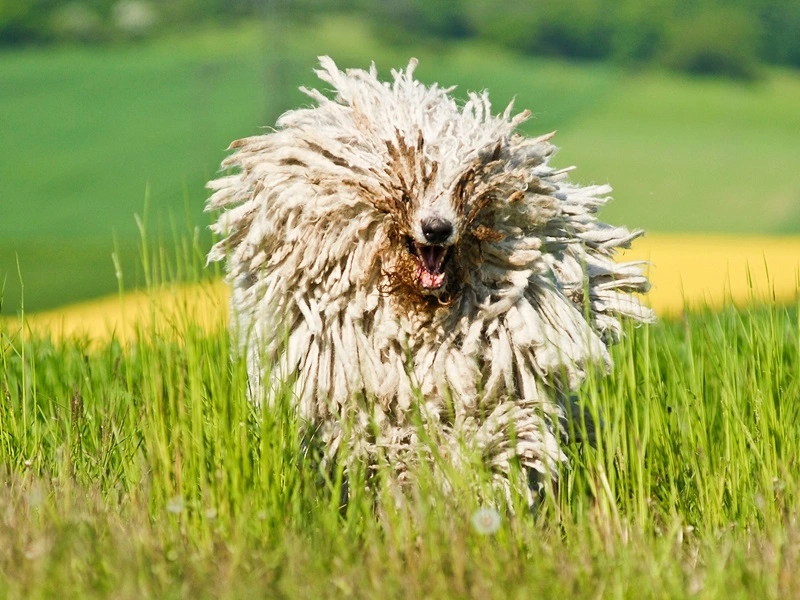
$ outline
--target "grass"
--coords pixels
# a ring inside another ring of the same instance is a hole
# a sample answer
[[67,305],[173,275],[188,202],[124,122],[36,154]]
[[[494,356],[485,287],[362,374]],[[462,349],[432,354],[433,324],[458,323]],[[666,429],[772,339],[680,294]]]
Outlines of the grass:
[[605,213],[608,219],[656,231],[783,235],[800,233],[800,175],[792,165],[800,154],[800,144],[792,132],[800,128],[800,117],[794,107],[800,99],[800,77],[793,73],[776,73],[756,86],[743,86],[712,80],[683,79],[665,74],[645,73],[628,76],[598,110],[582,118],[560,136],[565,161],[579,165],[578,178],[590,181],[610,181],[616,189],[616,200]]
[[[57,342],[6,323],[0,333],[0,466],[4,484],[0,490],[0,593],[3,597],[238,598],[254,597],[614,597],[785,598],[800,594],[800,523],[799,432],[800,362],[800,315],[796,307],[757,305],[744,310],[694,311],[651,327],[629,328],[624,343],[614,348],[615,370],[609,378],[591,377],[580,393],[585,407],[604,424],[596,446],[566,445],[571,464],[535,511],[502,512],[500,530],[483,536],[469,522],[477,508],[494,504],[481,485],[489,475],[480,464],[450,475],[451,491],[444,495],[423,465],[417,474],[419,484],[401,507],[387,500],[379,484],[371,492],[354,483],[347,507],[340,506],[339,478],[316,468],[300,444],[299,424],[285,396],[263,412],[247,403],[245,366],[234,356],[224,327],[203,328],[189,312],[177,312],[168,324],[141,326],[132,342],[94,345],[87,339],[65,338]],[[173,267],[156,248],[156,260],[145,269],[153,286],[194,266]]]
[[139,237],[134,218],[147,203],[152,210],[149,220],[160,225],[162,238],[170,237],[174,220],[182,231],[185,223],[205,229],[202,208],[205,181],[213,177],[231,139],[253,132],[265,116],[268,94],[263,85],[264,55],[259,46],[260,29],[253,25],[232,31],[199,33],[175,40],[170,38],[149,44],[99,49],[24,50],[4,53],[0,76],[0,87],[7,91],[1,98],[4,144],[0,154],[0,177],[4,182],[3,217],[0,227],[0,278],[6,277],[7,292],[4,313],[18,310],[20,299],[15,254],[19,259],[29,309],[39,309],[116,290],[115,268],[110,256],[116,249],[123,258],[126,273],[136,282],[136,247]]
[[[234,356],[224,327],[208,328],[187,310],[139,326],[133,340],[96,344],[87,338],[51,339],[20,324],[0,324],[0,597],[241,598],[256,597],[618,597],[779,598],[800,596],[799,456],[800,322],[799,308],[758,304],[745,309],[695,310],[651,327],[632,329],[614,352],[616,367],[610,378],[591,378],[580,392],[584,406],[605,424],[596,446],[566,445],[572,464],[534,513],[502,513],[498,532],[482,536],[469,522],[476,509],[493,501],[479,492],[488,475],[481,466],[451,475],[452,493],[441,494],[423,465],[415,492],[399,507],[354,484],[348,506],[340,506],[339,481],[304,457],[297,420],[285,398],[263,412],[247,403],[244,365]],[[175,214],[193,230],[201,223],[202,182],[213,173],[229,139],[250,133],[282,102],[297,103],[297,98],[272,96],[261,75],[275,66],[266,55],[285,55],[285,82],[309,83],[313,54],[329,51],[344,64],[402,64],[409,54],[419,54],[421,78],[491,89],[500,105],[519,91],[518,104],[538,111],[528,130],[560,128],[561,161],[579,163],[581,178],[613,180],[619,200],[606,212],[610,219],[662,230],[679,228],[780,233],[798,230],[795,138],[798,78],[780,72],[753,88],[517,58],[476,46],[396,49],[382,47],[357,20],[327,20],[292,28],[277,47],[258,26],[190,33],[138,46],[56,52],[35,50],[4,54],[0,74],[3,146],[0,150],[0,178],[4,183],[0,229],[0,278],[6,277],[4,312],[17,312],[16,258],[19,254],[27,311],[115,287],[112,228],[121,254],[134,255],[140,235],[132,216],[148,198],[152,214]],[[122,266],[128,284],[201,279],[203,236],[166,251],[173,226],[166,217],[145,267]],[[106,256],[109,264],[101,284],[91,288]]]
[[754,85],[695,80],[654,73],[627,73],[602,64],[574,64],[520,57],[472,42],[393,48],[377,40],[365,23],[354,17],[328,17],[276,25],[268,22],[183,32],[143,43],[99,48],[28,49],[3,52],[0,63],[1,115],[0,179],[4,184],[0,225],[0,284],[6,281],[1,313],[14,314],[20,309],[19,261],[27,310],[38,311],[117,290],[112,251],[118,250],[130,286],[143,284],[143,274],[137,271],[136,248],[139,237],[134,218],[146,205],[167,246],[174,228],[197,227],[207,242],[203,184],[214,175],[230,140],[257,132],[283,110],[307,102],[295,87],[316,84],[312,71],[318,54],[332,54],[341,65],[366,67],[374,59],[384,74],[415,56],[420,57],[419,78],[465,89],[490,89],[498,110],[516,96],[518,108],[532,108],[535,117],[524,127],[529,134],[558,129],[559,164],[578,164],[577,179],[614,183],[616,199],[604,213],[609,220],[650,230],[777,234],[800,233],[800,179],[795,164],[800,148],[797,138],[800,80],[796,74],[777,71]]

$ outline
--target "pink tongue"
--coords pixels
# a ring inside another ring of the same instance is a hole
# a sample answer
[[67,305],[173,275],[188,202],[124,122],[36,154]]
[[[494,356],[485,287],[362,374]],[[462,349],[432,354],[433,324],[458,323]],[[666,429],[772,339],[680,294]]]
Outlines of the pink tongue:
[[419,276],[420,284],[423,288],[430,289],[440,288],[443,283],[445,277],[445,273],[433,273],[424,269],[419,269]]

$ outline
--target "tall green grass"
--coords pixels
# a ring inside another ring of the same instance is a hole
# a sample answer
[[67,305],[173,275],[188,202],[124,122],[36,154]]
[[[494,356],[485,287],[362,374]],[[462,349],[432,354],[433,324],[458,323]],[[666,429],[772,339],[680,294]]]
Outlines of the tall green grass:
[[[224,332],[199,329],[188,310],[179,322],[140,330],[134,343],[124,346],[115,340],[99,348],[88,340],[53,341],[29,335],[23,323],[0,332],[0,595],[4,597],[237,598],[264,597],[617,597],[786,598],[800,594],[799,479],[800,321],[795,307],[764,306],[687,314],[680,320],[627,330],[624,342],[613,350],[616,367],[610,378],[592,377],[580,391],[580,400],[601,426],[595,446],[567,444],[570,465],[533,511],[500,509],[500,530],[486,536],[472,526],[471,517],[482,505],[502,507],[485,487],[490,475],[477,463],[460,472],[449,467],[450,489],[444,493],[424,463],[404,503],[395,504],[381,481],[393,476],[383,468],[368,480],[356,469],[343,505],[341,471],[320,470],[306,446],[288,394],[263,411],[247,402],[245,369]],[[189,271],[197,257],[190,244],[180,267],[158,248],[145,250],[152,286]]]

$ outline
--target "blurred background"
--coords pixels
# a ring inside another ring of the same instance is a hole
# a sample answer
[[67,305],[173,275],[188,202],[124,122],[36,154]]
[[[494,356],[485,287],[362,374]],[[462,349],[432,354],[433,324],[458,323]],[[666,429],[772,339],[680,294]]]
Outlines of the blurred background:
[[584,183],[612,183],[615,199],[602,213],[607,220],[652,232],[783,236],[800,233],[800,2],[793,0],[506,0],[501,3],[485,0],[0,0],[0,314],[42,310],[142,285],[151,275],[141,267],[141,252],[185,256],[200,270],[211,240],[204,208],[206,181],[213,178],[231,140],[260,132],[288,108],[309,103],[296,87],[315,86],[316,56],[330,54],[341,67],[367,67],[374,60],[383,76],[417,56],[420,80],[458,86],[456,94],[488,88],[498,112],[514,97],[518,109],[531,108],[534,117],[523,127],[529,135],[558,129],[556,165],[578,165],[573,177]]

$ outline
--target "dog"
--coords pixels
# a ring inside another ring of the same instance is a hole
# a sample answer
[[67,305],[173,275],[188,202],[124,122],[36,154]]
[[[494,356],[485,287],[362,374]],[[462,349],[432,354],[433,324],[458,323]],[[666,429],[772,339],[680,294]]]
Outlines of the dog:
[[613,255],[643,233],[601,223],[595,215],[612,189],[606,185],[581,186],[568,180],[567,170],[551,167],[553,133],[531,138],[516,132],[530,112],[493,114],[487,93],[471,93],[461,106],[451,95],[453,89],[419,83],[413,76],[416,60],[381,82],[375,69],[341,71],[329,57],[321,57],[318,77],[333,88],[333,98],[313,89],[301,88],[316,104],[283,114],[272,132],[232,142],[222,168],[228,173],[209,183],[208,211],[220,211],[212,230],[220,237],[209,253],[209,261],[224,261],[231,289],[231,329],[247,361],[250,397],[256,402],[269,401],[288,387],[295,409],[322,448],[323,460],[334,460],[345,446],[350,460],[370,465],[390,464],[398,484],[406,482],[418,460],[434,451],[456,466],[478,457],[507,496],[513,488],[529,495],[531,482],[553,479],[566,458],[561,446],[569,433],[566,421],[578,406],[574,393],[591,370],[612,367],[607,345],[621,340],[623,317],[646,323],[654,317],[638,298],[649,286],[641,262],[616,263]]

